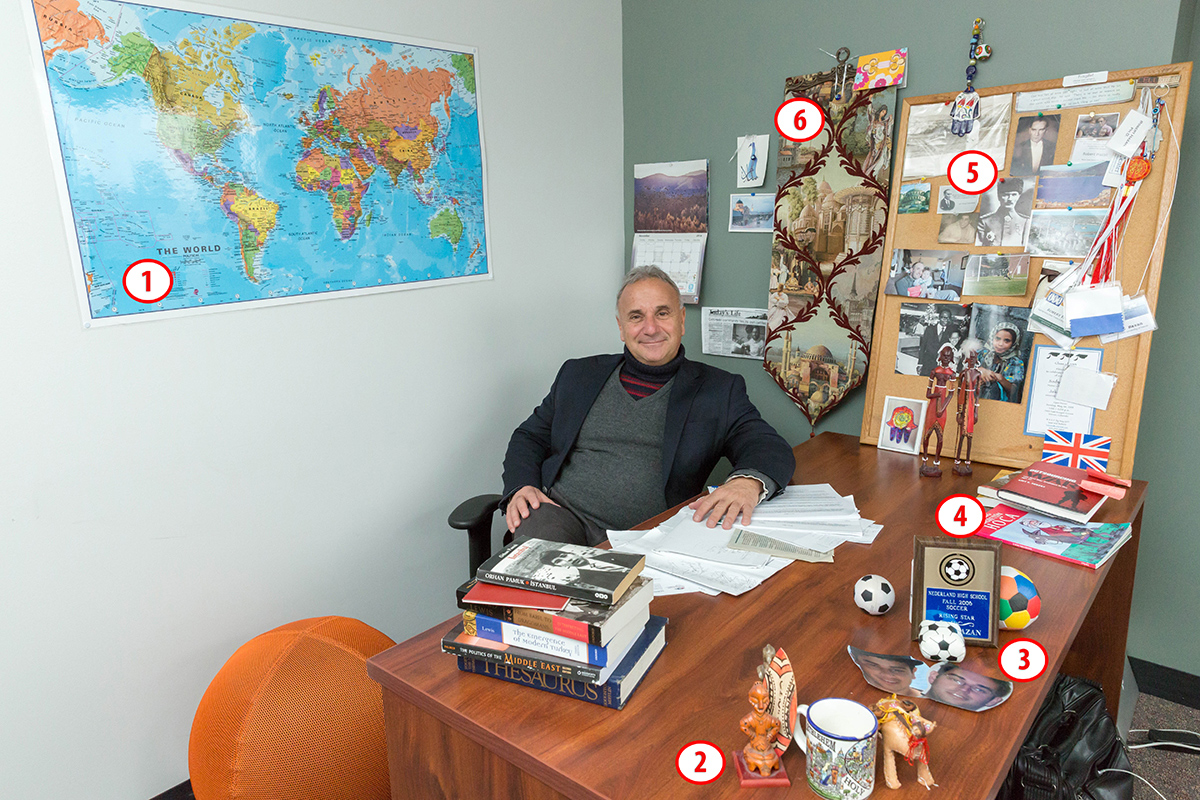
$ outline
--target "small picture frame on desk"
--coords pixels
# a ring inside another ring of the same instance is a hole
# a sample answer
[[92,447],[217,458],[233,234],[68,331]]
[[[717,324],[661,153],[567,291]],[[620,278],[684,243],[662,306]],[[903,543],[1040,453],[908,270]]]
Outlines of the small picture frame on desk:
[[915,538],[914,544],[911,640],[917,640],[920,623],[926,619],[954,621],[960,625],[967,645],[997,647],[1001,556],[1000,542],[970,537],[929,536]]
[[920,452],[920,441],[924,431],[927,401],[923,399],[911,399],[886,396],[877,444],[878,448],[916,455]]

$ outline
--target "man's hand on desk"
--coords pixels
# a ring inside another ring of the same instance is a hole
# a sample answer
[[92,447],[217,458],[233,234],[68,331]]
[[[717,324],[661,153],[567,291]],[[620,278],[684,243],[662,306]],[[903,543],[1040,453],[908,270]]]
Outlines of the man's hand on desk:
[[711,528],[720,523],[726,530],[731,529],[740,514],[742,525],[750,525],[752,512],[758,503],[763,490],[762,483],[751,477],[736,477],[729,480],[711,493],[692,502],[688,507],[695,511],[693,521],[701,521],[708,515],[707,526]]
[[543,503],[557,506],[545,493],[533,486],[526,485],[515,492],[509,500],[505,513],[506,521],[509,532],[515,532],[523,520],[528,518],[531,509],[536,509]]

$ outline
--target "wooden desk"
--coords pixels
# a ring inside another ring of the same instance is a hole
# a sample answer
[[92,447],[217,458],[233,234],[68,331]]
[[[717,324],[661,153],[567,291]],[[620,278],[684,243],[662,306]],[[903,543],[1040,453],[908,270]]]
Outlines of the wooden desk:
[[[885,525],[873,546],[839,546],[833,564],[795,563],[742,597],[686,595],[654,599],[651,611],[669,618],[667,646],[623,711],[616,711],[457,670],[455,657],[440,652],[440,640],[451,620],[371,658],[368,673],[383,686],[393,798],[504,798],[815,797],[804,780],[804,755],[793,746],[783,758],[793,784],[790,789],[741,790],[730,758],[724,774],[712,784],[695,787],[676,773],[675,754],[690,741],[706,739],[727,753],[746,744],[737,724],[749,709],[746,696],[766,642],[786,649],[795,668],[800,703],[835,695],[871,704],[884,694],[866,684],[845,651],[850,644],[875,652],[921,654],[909,639],[908,613],[902,604],[883,617],[867,617],[852,604],[852,586],[865,573],[879,573],[894,581],[899,598],[908,598],[913,536],[937,534],[933,510],[948,494],[969,493],[999,470],[977,464],[973,478],[953,477],[945,460],[942,479],[919,479],[917,458],[860,445],[855,437],[825,433],[796,447],[796,483],[830,482],[842,494],[853,494],[863,515]],[[1107,501],[1097,521],[1133,521],[1133,537],[1103,569],[1095,571],[1004,546],[1004,562],[1030,574],[1044,599],[1041,617],[1027,633],[1045,646],[1051,662],[1043,678],[1017,686],[1007,703],[979,714],[921,700],[923,713],[940,725],[929,741],[938,796],[958,800],[991,797],[996,792],[1058,669],[1089,677],[1105,687],[1114,717],[1119,697],[1145,483],[1137,482],[1123,501]],[[894,792],[879,784],[876,796],[896,800],[929,797],[909,766],[900,763],[902,789]],[[965,665],[984,674],[998,675],[997,650],[971,647]],[[1001,631],[1001,645],[1020,633]]]

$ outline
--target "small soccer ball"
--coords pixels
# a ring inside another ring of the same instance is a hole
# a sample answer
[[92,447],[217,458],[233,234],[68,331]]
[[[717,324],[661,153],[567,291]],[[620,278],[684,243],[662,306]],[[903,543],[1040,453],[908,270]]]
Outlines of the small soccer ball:
[[959,582],[964,581],[971,575],[971,565],[961,558],[954,558],[945,563],[945,574],[948,579],[953,582]]
[[966,654],[966,644],[961,628],[957,623],[940,620],[923,620],[919,627],[919,647],[921,654],[932,661],[943,662],[962,662]]
[[883,615],[895,605],[895,590],[889,581],[879,575],[869,574],[859,579],[854,586],[854,599],[857,606],[868,614],[875,615]]
[[999,615],[1000,627],[1006,629],[1023,629],[1031,624],[1039,617],[1041,601],[1036,587],[1028,576],[1020,571],[1004,565],[1001,569]]

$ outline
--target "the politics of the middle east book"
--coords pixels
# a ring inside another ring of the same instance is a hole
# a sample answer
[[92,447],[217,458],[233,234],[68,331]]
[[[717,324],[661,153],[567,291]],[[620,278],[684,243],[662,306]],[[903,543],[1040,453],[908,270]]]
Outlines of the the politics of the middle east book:
[[520,537],[479,566],[476,577],[479,581],[522,587],[612,606],[627,591],[644,566],[645,556],[525,537]]

